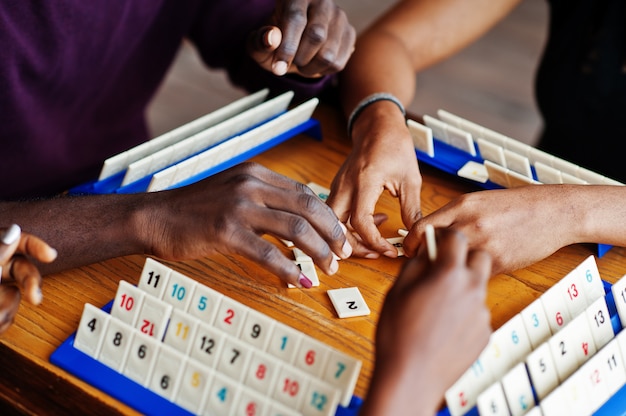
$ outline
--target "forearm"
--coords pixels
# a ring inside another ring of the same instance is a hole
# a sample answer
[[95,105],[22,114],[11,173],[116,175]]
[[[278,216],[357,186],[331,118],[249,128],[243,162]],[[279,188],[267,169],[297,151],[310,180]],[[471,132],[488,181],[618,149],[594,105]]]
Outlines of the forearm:
[[[344,113],[348,116],[362,99],[374,93],[383,92],[393,94],[406,106],[412,101],[415,89],[415,73],[412,67],[405,45],[391,33],[372,33],[363,35],[357,42],[355,51],[345,69],[340,75],[340,96]],[[386,51],[381,57],[379,51]],[[378,102],[371,106],[378,106]]]
[[601,243],[626,247],[626,186],[605,186],[585,185],[583,186],[566,186],[565,190],[568,203],[564,205],[563,214],[573,219],[568,228],[573,234],[571,243]]
[[54,263],[39,265],[43,275],[120,256],[145,252],[147,239],[141,234],[148,228],[141,226],[146,221],[145,212],[146,200],[152,196],[148,194],[135,194],[133,195],[106,195],[71,197],[60,197],[52,199],[21,202],[0,202],[0,216],[6,224],[15,223],[20,225],[22,229],[43,239],[58,251],[58,258]]
[[507,0],[495,3],[484,0],[443,0],[439,1],[417,0],[399,2],[377,20],[358,37],[355,51],[341,77],[341,86],[342,102],[345,113],[349,114],[361,99],[374,92],[386,92],[394,94],[407,106],[412,100],[416,86],[415,79],[418,72],[450,56],[477,39],[492,27],[514,8],[521,0]]
[[[443,392],[435,392],[431,387],[437,383],[437,372],[429,373],[430,369],[426,366],[412,371],[401,368],[393,371],[383,370],[376,368],[374,372],[369,390],[359,414],[361,416],[393,415],[430,416],[434,415],[443,397]],[[377,359],[377,367],[382,360]]]

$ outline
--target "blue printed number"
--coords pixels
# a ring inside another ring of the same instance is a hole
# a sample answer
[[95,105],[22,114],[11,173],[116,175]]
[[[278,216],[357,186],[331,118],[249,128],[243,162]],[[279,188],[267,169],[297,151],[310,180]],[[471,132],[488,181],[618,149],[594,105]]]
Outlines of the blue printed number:
[[217,396],[220,400],[221,402],[225,402],[227,398],[227,394],[228,390],[226,387],[224,387],[218,391]]
[[171,296],[179,300],[179,301],[183,299],[185,296],[186,291],[184,286],[179,286],[178,284],[174,284],[172,294]]
[[521,403],[519,403],[522,410],[527,410],[528,408],[528,404],[526,402],[525,397],[523,394],[521,397],[520,395],[519,402]]
[[324,410],[325,407],[328,400],[326,395],[318,393],[319,392],[314,392],[312,397],[311,404],[313,407],[319,410]]
[[538,327],[539,325],[539,321],[536,313],[533,313],[532,315],[533,325],[534,327]]
[[201,296],[198,303],[198,309],[201,311],[205,310],[207,306],[207,297],[205,296]]
[[346,365],[340,362],[337,363],[338,368],[337,372],[335,374],[335,378],[338,379],[342,374],[346,368]]

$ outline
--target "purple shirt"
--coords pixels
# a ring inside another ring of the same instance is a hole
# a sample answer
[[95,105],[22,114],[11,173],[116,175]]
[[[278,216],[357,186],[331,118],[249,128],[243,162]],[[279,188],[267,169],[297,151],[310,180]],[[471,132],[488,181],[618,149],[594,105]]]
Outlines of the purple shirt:
[[187,37],[196,45],[206,64],[214,68],[226,68],[233,82],[253,92],[267,86],[275,93],[291,89],[301,98],[317,94],[330,79],[301,83],[285,77],[276,77],[257,66],[245,53],[244,41],[249,32],[267,23],[275,4],[273,0],[223,0],[211,1],[189,0],[62,0],[48,1],[20,0],[0,3],[0,198],[7,199],[52,195],[96,178],[104,159],[149,139],[144,115],[146,107],[162,81],[183,39]]

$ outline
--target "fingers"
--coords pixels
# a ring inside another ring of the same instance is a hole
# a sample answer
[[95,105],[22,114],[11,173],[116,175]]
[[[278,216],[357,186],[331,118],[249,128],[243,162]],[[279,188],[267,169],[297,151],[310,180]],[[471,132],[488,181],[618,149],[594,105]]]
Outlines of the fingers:
[[307,186],[253,163],[246,163],[224,173],[218,178],[222,183],[220,192],[213,192],[218,201],[210,206],[216,211],[210,218],[210,226],[213,231],[211,238],[218,241],[217,251],[225,250],[243,255],[258,262],[287,282],[297,285],[300,273],[298,267],[275,247],[262,239],[261,235],[268,234],[291,241],[313,259],[316,265],[325,273],[331,275],[337,271],[338,264],[332,253],[342,258],[348,258],[352,253],[352,247],[348,239],[345,226],[339,222],[333,211]]
[[391,290],[397,293],[401,293],[414,283],[419,277],[423,275],[426,268],[429,267],[426,253],[423,251],[416,256],[407,260],[403,266]]
[[[344,187],[337,183],[341,182],[338,174],[331,188],[332,190],[327,201],[327,205],[334,211],[341,222],[350,224],[352,228],[356,233],[354,240],[350,240],[353,247],[353,255],[360,257],[371,258],[378,258],[381,253],[385,253],[390,257],[397,257],[397,250],[379,233],[378,226],[388,219],[386,215],[372,212],[375,205],[379,194],[374,191],[373,200],[370,196],[370,202],[364,201],[353,204],[353,198],[358,199],[360,195],[366,195],[365,200],[371,191],[366,190],[357,195],[353,193],[350,186]],[[360,216],[359,212],[351,213],[351,206],[363,208],[364,207],[371,207],[373,208],[363,210],[366,214]]]
[[288,69],[287,63],[283,61],[273,61],[274,52],[282,42],[282,33],[279,27],[271,26],[265,26],[253,32],[252,32],[248,40],[248,49],[254,59],[262,66],[269,70],[276,75],[281,76],[286,74]]
[[0,276],[5,279],[13,280],[23,289],[26,300],[35,305],[41,304],[42,298],[42,294],[41,290],[42,282],[42,277],[38,269],[34,264],[30,262],[26,256],[29,256],[39,261],[48,263],[54,260],[57,256],[57,252],[41,239],[30,234],[21,232],[20,226],[13,225],[4,231],[0,240],[0,265],[5,265],[0,271]]
[[318,12],[309,15],[309,19],[293,61],[300,73],[306,76],[312,76],[316,74],[329,74],[337,72],[344,68],[353,50],[356,37],[355,31],[350,27],[346,14],[330,1],[322,1]]
[[421,181],[415,186],[411,185],[402,187],[402,190],[399,195],[399,200],[401,212],[402,220],[407,229],[410,229],[415,222],[422,218],[420,194],[421,196]]
[[429,224],[438,229],[449,228],[452,224],[442,215],[443,211],[436,211],[436,212],[425,217],[419,218],[411,227],[403,242],[403,246],[406,256],[411,257],[415,256],[423,240],[426,225]]
[[282,6],[277,9],[276,19],[282,32],[282,42],[274,54],[273,63],[274,73],[281,75],[276,70],[284,68],[285,74],[292,63],[296,65],[301,74],[307,76],[323,75],[337,72],[344,67],[353,50],[356,37],[356,30],[348,23],[347,15],[330,0],[293,0],[284,2]]
[[29,233],[22,233],[22,237],[20,240],[17,251],[26,255],[30,256],[43,263],[49,263],[55,260],[58,254],[57,251],[41,239]]
[[[492,261],[491,257],[487,251],[471,249],[467,237],[462,232],[447,228],[449,229],[435,229],[438,251],[438,259],[441,258],[442,263],[442,267],[466,267],[475,279],[473,280],[480,289],[485,287],[491,275]],[[420,252],[427,251],[425,240],[420,248]],[[480,291],[486,295],[485,289]]]
[[395,258],[398,254],[397,249],[382,236],[376,224],[374,210],[376,203],[383,189],[373,189],[370,187],[357,191],[354,195],[354,200],[351,205],[355,208],[350,219],[351,225],[369,248],[388,257]]
[[10,327],[14,320],[19,306],[21,296],[19,290],[14,286],[8,286],[0,286],[0,333],[5,332]]
[[485,286],[489,279],[492,274],[492,259],[490,255],[487,251],[481,250],[472,250],[468,255],[468,265],[470,269],[474,271],[475,274],[479,276],[479,282],[481,286]]
[[[338,269],[338,261],[333,257],[333,252],[341,258],[348,258],[352,253],[352,248],[346,237],[345,227],[338,221],[334,221],[322,231],[315,228],[315,223],[306,217],[281,210],[268,210],[261,207],[256,208],[250,207],[249,216],[256,218],[253,225],[255,234],[271,234],[286,240],[290,240],[312,258],[315,264],[327,274],[332,276]],[[253,257],[262,258],[268,254],[269,247],[258,246],[254,243],[249,247],[244,248],[248,254],[250,249],[258,252]],[[240,237],[232,240],[232,244],[241,247]],[[314,214],[315,209],[311,209],[313,215],[318,222],[320,217]],[[342,244],[339,248],[338,243]],[[270,256],[275,259],[274,255]]]
[[291,284],[299,288],[310,288],[312,284],[311,280],[306,276],[302,272],[295,262],[286,258],[276,246],[255,234],[240,228],[234,237],[238,241],[242,243],[236,247],[237,253],[259,264],[264,268],[277,276],[287,284]]
[[14,224],[4,230],[0,235],[0,274],[2,270],[1,268],[3,264],[6,264],[14,253],[18,246],[21,234],[21,228],[16,224]]
[[[320,266],[326,273],[331,272],[330,263],[331,253],[322,253],[321,246],[330,247],[331,251],[341,258],[348,258],[352,253],[352,248],[346,236],[345,229],[330,207],[322,201],[305,185],[268,170],[259,174],[263,179],[277,188],[272,192],[263,192],[263,202],[268,208],[272,208],[271,213],[264,210],[258,211],[257,223],[263,226],[262,232],[274,234],[288,240],[292,241],[314,259],[328,258]],[[271,228],[267,224],[272,224]]]
[[[333,183],[331,186],[331,191],[326,202],[336,215],[339,220],[343,223],[348,223],[350,216],[350,203],[352,196],[352,194],[349,187],[345,189],[340,185]],[[336,176],[334,181],[338,181],[338,176]]]
[[41,289],[42,285],[42,277],[37,267],[33,264],[25,257],[21,255],[15,255],[7,266],[8,272],[5,272],[23,289],[26,300],[35,305],[39,305],[42,300],[42,293]]

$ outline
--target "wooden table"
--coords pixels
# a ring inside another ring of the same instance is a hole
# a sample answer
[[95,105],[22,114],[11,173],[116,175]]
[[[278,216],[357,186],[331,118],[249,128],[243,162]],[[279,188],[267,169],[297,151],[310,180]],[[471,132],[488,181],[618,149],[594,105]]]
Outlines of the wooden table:
[[[0,337],[0,414],[88,414],[92,415],[137,414],[132,409],[48,362],[50,354],[77,328],[84,304],[88,302],[100,307],[113,299],[120,279],[136,284],[145,260],[144,256],[135,255],[103,262],[46,277],[43,292],[45,301],[37,308],[23,302],[14,325]],[[354,394],[364,398],[372,372],[375,328],[386,291],[392,284],[405,259],[382,258],[377,260],[351,259],[340,262],[339,272],[330,278],[319,271],[321,286],[307,290],[289,289],[277,278],[244,258],[216,255],[193,261],[165,264],[236,300],[362,360],[364,365]],[[349,151],[350,144],[344,132],[344,119],[334,108],[320,106],[314,115],[322,124],[323,138],[321,142],[304,135],[293,138],[255,158],[257,162],[303,183],[314,182],[329,188],[333,176]],[[594,245],[575,245],[563,249],[541,262],[511,274],[494,276],[490,281],[487,301],[492,314],[493,327],[497,328],[533,301],[594,251]],[[442,206],[459,194],[478,189],[466,182],[423,165],[422,211],[427,214]],[[370,316],[339,320],[326,293],[328,289],[357,286],[371,310]],[[626,273],[626,252],[621,248],[614,248],[597,261],[602,278],[612,283]],[[389,220],[380,227],[385,237],[395,237],[397,229],[403,226],[399,217],[397,200],[385,193],[378,204],[378,211],[389,214]],[[288,249],[275,239],[277,245],[289,256]]]

